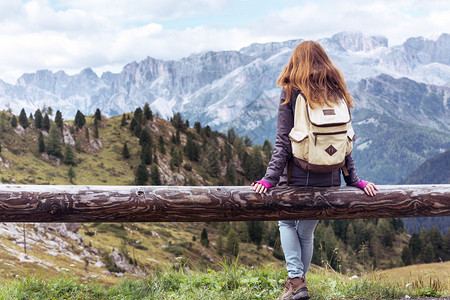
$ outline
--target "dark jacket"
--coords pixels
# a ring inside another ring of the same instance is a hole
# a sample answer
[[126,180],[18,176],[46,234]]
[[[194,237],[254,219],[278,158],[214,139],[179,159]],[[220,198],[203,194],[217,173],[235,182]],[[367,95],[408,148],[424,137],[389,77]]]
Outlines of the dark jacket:
[[[265,175],[262,179],[274,185],[286,185],[287,181],[287,162],[291,159],[291,177],[289,185],[298,186],[337,186],[341,185],[340,169],[331,172],[321,173],[311,173],[303,170],[294,163],[291,147],[291,142],[288,136],[294,124],[294,111],[296,100],[300,91],[293,89],[290,102],[284,105],[282,105],[286,98],[286,93],[283,88],[280,98],[280,104],[278,113],[277,130],[276,140],[273,153]],[[360,181],[356,173],[354,162],[350,153],[345,159],[347,168],[349,175],[344,177],[345,182],[349,185],[354,186]]]

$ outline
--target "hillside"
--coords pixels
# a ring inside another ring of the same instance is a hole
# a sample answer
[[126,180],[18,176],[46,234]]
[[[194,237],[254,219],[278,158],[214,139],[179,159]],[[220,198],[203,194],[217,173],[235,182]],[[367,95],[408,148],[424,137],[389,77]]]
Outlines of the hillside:
[[447,149],[446,151],[440,154],[434,156],[423,163],[416,169],[412,172],[404,179],[400,181],[400,184],[450,184],[450,149]]
[[[263,146],[253,145],[249,139],[240,137],[231,129],[226,136],[196,122],[193,127],[177,113],[169,121],[152,114],[148,106],[120,116],[105,119],[99,112],[91,116],[77,115],[74,121],[61,120],[57,110],[54,122],[48,119],[51,109],[36,112],[32,118],[23,114],[16,116],[7,111],[0,112],[0,137],[1,151],[0,178],[3,183],[28,184],[130,185],[138,184],[167,185],[247,185],[264,174],[266,164],[272,150],[268,141]],[[9,279],[18,274],[46,274],[50,276],[69,271],[82,277],[93,276],[106,283],[123,274],[141,276],[169,265],[205,269],[215,266],[224,259],[235,260],[238,254],[240,263],[249,266],[273,264],[281,268],[283,260],[276,222],[173,223],[158,223],[26,224],[26,244],[22,224],[2,224],[0,268],[5,275],[3,279]],[[346,220],[320,222],[316,233],[313,263],[331,267],[338,271],[350,269],[356,272],[373,268],[387,268],[402,265],[402,250],[408,247],[408,237],[400,220],[396,219]]]
[[[400,184],[450,184],[450,150],[448,150],[427,160],[416,169],[410,173],[407,177],[400,181]],[[430,230],[433,226],[437,226],[443,235],[450,229],[450,217],[446,217],[437,217],[433,218],[429,217],[403,219],[405,226],[408,230],[409,233],[418,232],[423,228]]]
[[[110,118],[91,116],[76,117],[74,121],[63,121],[61,128],[57,127],[58,122],[37,122],[36,112],[32,118],[16,116],[6,111],[0,112],[0,179],[3,184],[33,184],[126,185],[143,184],[186,185],[248,185],[251,178],[259,178],[265,170],[264,164],[271,150],[270,143],[263,146],[252,146],[249,140],[235,135],[231,130],[227,136],[195,123],[193,129],[178,113],[169,121],[153,115],[145,106],[125,115]],[[249,240],[246,223],[223,224],[219,223],[168,223],[111,224],[102,223],[84,224],[29,224],[25,226],[26,243],[24,243],[24,227],[20,224],[1,224],[0,268],[3,272],[2,281],[28,274],[52,276],[67,272],[84,278],[91,277],[106,283],[114,281],[121,274],[141,276],[169,265],[187,265],[197,268],[205,269],[218,263],[230,251],[240,246],[240,261],[248,265],[260,265],[272,263],[282,267],[282,261],[274,258],[271,247],[257,245]],[[144,180],[139,177],[138,168],[143,165],[148,178]],[[44,143],[44,149],[40,149],[41,138]],[[25,119],[28,126],[20,125]],[[68,176],[72,168],[74,175]],[[44,119],[48,111],[43,111]],[[83,119],[81,128],[77,128]],[[126,143],[128,151],[124,151]],[[273,223],[266,224],[273,227]]]
[[[71,184],[67,174],[70,164],[74,168],[76,176],[72,183],[80,185],[86,184],[95,185],[135,185],[135,171],[141,160],[142,148],[138,137],[145,128],[150,135],[148,143],[152,154],[148,168],[150,172],[151,161],[158,166],[162,185],[215,185],[225,177],[227,165],[233,165],[235,171],[230,183],[235,185],[238,181],[247,185],[251,180],[245,176],[255,175],[250,166],[243,166],[236,153],[237,149],[248,152],[248,156],[243,159],[251,158],[252,149],[259,150],[260,158],[264,154],[259,147],[248,147],[252,144],[240,137],[230,137],[236,146],[229,142],[226,136],[210,129],[199,127],[198,131],[192,128],[185,128],[184,119],[178,130],[168,121],[155,116],[153,120],[147,122],[146,126],[140,125],[139,132],[129,130],[134,117],[132,113],[99,121],[97,126],[99,137],[95,138],[94,116],[85,117],[86,126],[78,130],[73,121],[65,121],[57,138],[61,153],[50,155],[48,149],[39,154],[39,133],[43,134],[46,145],[50,140],[50,130],[37,129],[33,120],[29,120],[30,125],[25,129],[21,126],[11,127],[10,120],[14,116],[4,111],[0,115],[0,122],[4,126],[0,129],[1,153],[1,179],[3,183],[30,184]],[[68,144],[75,152],[74,163],[64,164],[64,153]],[[192,160],[185,153],[185,147],[189,140],[195,145],[196,153]],[[123,152],[125,142],[129,151],[129,157],[124,159]],[[204,163],[217,163],[216,169],[211,170]],[[260,175],[263,165],[262,161],[251,167],[259,168]],[[218,157],[208,157],[210,149]]]

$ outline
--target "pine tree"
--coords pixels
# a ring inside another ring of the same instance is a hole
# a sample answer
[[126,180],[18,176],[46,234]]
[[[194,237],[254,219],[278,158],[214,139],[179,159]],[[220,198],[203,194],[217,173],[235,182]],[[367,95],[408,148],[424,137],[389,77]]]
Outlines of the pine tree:
[[231,186],[235,185],[236,179],[236,172],[234,167],[233,164],[229,163],[227,167],[226,172],[225,178],[226,182],[227,185],[231,185]]
[[38,149],[39,153],[42,153],[46,151],[45,146],[44,138],[42,132],[39,132],[38,143]]
[[97,108],[94,115],[94,119],[98,121],[101,121],[102,118],[101,113],[99,108]]
[[444,245],[444,239],[442,235],[437,226],[434,226],[428,231],[426,239],[426,243],[431,244],[433,247],[434,258],[433,261],[438,261],[443,260],[446,255],[444,251],[445,246]]
[[152,162],[152,149],[148,144],[144,144],[142,147],[141,152],[140,159],[141,157],[141,162],[146,165],[150,165]]
[[150,108],[149,104],[146,102],[144,106],[144,110],[143,111],[145,119],[148,120],[152,121],[153,119],[153,114],[151,109]]
[[42,127],[45,131],[49,131],[50,127],[50,120],[48,114],[45,114],[43,118],[42,125]]
[[444,253],[446,253],[446,254],[443,259],[445,261],[450,260],[450,231],[448,228],[446,232],[446,233],[443,238],[444,240]]
[[210,146],[207,151],[207,156],[206,154],[207,162],[207,171],[209,175],[215,178],[217,178],[220,174],[220,164],[219,162],[217,148],[213,146]]
[[76,175],[74,170],[71,165],[68,170],[68,173],[67,174],[69,178],[70,183],[74,184],[73,183],[73,179],[77,176]]
[[24,109],[22,109],[19,116],[19,123],[25,130],[29,125],[28,119],[27,117]]
[[56,124],[59,129],[62,130],[63,126],[63,122],[62,113],[58,110],[57,110],[54,121],[55,121]]
[[210,137],[212,132],[212,131],[209,125],[208,124],[205,128],[205,133],[206,137]]
[[264,142],[262,149],[263,152],[267,163],[270,161],[273,150],[273,147],[271,143],[266,139]]
[[176,167],[180,167],[183,161],[182,153],[179,151],[173,148],[172,147],[171,156],[172,156],[171,160],[171,164]]
[[7,123],[6,116],[4,112],[0,112],[0,131],[5,132],[9,126],[8,124],[7,126]]
[[53,124],[51,124],[49,134],[47,139],[46,148],[47,153],[54,156],[61,158],[62,156],[62,151],[61,134],[60,130]]
[[420,254],[422,250],[422,241],[419,234],[417,233],[413,233],[411,236],[409,243],[409,247],[411,251],[411,253],[412,261],[415,263],[419,257]]
[[176,130],[184,131],[184,122],[180,113],[178,112],[174,114],[171,121]]
[[248,231],[248,235],[250,239],[255,245],[260,246],[265,231],[265,227],[263,222],[259,221],[248,221],[247,224]]
[[131,155],[126,142],[124,142],[122,150],[122,154],[121,152],[123,158],[127,159],[130,158]]
[[246,135],[244,139],[244,144],[246,147],[250,147],[252,146],[252,142],[250,138]]
[[153,145],[153,141],[150,132],[147,127],[144,127],[141,131],[139,137],[139,145],[144,146],[144,145],[148,145],[150,147],[154,146]]
[[244,153],[242,163],[245,175],[247,179],[258,178],[264,176],[265,170],[265,168],[261,153],[260,148],[255,146],[256,147],[253,147],[251,152],[249,156],[245,151]]
[[147,183],[148,179],[148,172],[146,167],[142,162],[137,168],[136,173],[136,177],[135,181],[137,185],[144,185]]
[[202,232],[201,233],[200,241],[203,246],[207,248],[209,247],[209,242],[208,235],[206,229],[207,228],[203,228]]
[[37,109],[34,115],[34,117],[35,125],[37,129],[41,129],[42,127],[42,121],[43,117],[40,109]]
[[216,242],[216,253],[220,256],[224,255],[223,254],[223,240],[222,235],[219,235]]
[[136,128],[137,126],[138,128],[138,124],[135,118],[134,117],[131,119],[130,126],[130,130],[133,134],[135,132]]
[[236,134],[233,128],[232,128],[228,130],[227,135],[227,139],[230,144],[233,144],[236,138]]
[[11,121],[11,126],[14,128],[16,128],[18,124],[17,119],[15,115],[13,115]]
[[122,113],[121,126],[122,127],[126,126],[127,122],[126,115],[125,112],[123,115]]
[[355,248],[355,234],[354,227],[352,223],[350,223],[347,228],[346,233],[346,243],[351,246],[349,247]]
[[177,129],[176,132],[175,139],[175,143],[178,145],[182,144],[181,143],[180,132],[181,131]]
[[227,235],[226,240],[225,250],[229,253],[234,256],[237,256],[239,253],[239,240],[237,235],[235,231],[230,227],[230,229]]
[[225,159],[228,164],[233,158],[233,151],[230,144],[226,142],[224,147]]
[[395,232],[400,233],[404,231],[405,229],[403,220],[400,218],[391,218],[390,221],[395,231]]
[[139,137],[142,130],[142,129],[141,125],[137,125],[134,130],[133,132],[134,136]]
[[412,263],[412,257],[410,248],[407,246],[405,246],[402,250],[401,256],[403,264],[406,266],[411,265]]
[[152,165],[151,172],[151,185],[157,186],[155,185],[161,185],[160,173],[157,165]]
[[243,158],[244,154],[247,154],[246,151],[245,147],[243,143],[243,141],[241,137],[236,137],[233,143],[233,145],[235,152],[238,156],[241,161],[243,161]]
[[137,108],[136,109],[134,113],[134,116],[133,116],[140,128],[141,125],[142,127],[143,121],[143,112],[141,108],[139,107]]
[[425,263],[429,263],[433,262],[433,257],[434,259],[435,253],[434,255],[433,245],[429,244],[426,244],[422,251],[420,255],[421,261]]
[[195,122],[194,124],[194,128],[199,135],[201,131],[201,123],[199,122]]
[[98,123],[97,119],[94,119],[94,138],[97,139],[99,138],[99,132]]
[[75,153],[70,145],[71,144],[66,144],[64,151],[64,158],[63,162],[68,165],[75,166],[76,164],[76,158]]
[[161,134],[159,137],[159,142],[158,140],[159,146],[159,150],[161,154],[166,154],[164,139],[163,138]]
[[380,219],[378,222],[376,231],[378,234],[381,242],[383,246],[387,247],[391,247],[393,246],[394,238],[395,231],[394,231],[393,227],[389,221],[385,219]]
[[78,109],[75,118],[74,123],[78,129],[80,129],[85,125],[86,121],[84,114],[80,111]]
[[200,157],[200,148],[198,144],[194,141],[193,140],[192,136],[189,134],[187,137],[187,141],[185,146],[184,148],[184,152],[187,157],[192,161],[199,161]]
[[346,240],[346,235],[347,229],[349,225],[349,220],[347,219],[343,219],[341,220],[337,220],[331,221],[331,222],[335,235],[339,238],[344,241]]

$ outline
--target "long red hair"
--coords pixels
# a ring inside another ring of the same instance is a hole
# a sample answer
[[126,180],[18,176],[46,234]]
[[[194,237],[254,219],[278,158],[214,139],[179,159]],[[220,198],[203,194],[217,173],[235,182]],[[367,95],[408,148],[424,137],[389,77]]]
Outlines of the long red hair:
[[303,41],[295,49],[288,63],[283,69],[277,81],[277,86],[286,88],[286,99],[283,104],[289,103],[293,88],[300,90],[305,95],[306,100],[313,109],[318,104],[322,105],[326,104],[332,107],[342,98],[346,101],[349,107],[353,107],[353,100],[348,90],[341,71],[335,67],[323,48],[318,42],[310,41]]

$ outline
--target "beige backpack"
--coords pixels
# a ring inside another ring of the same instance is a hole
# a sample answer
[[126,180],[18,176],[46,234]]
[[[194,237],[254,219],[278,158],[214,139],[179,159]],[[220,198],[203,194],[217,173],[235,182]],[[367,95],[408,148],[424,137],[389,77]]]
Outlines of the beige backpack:
[[351,117],[349,108],[344,99],[333,107],[326,106],[313,109],[307,103],[301,94],[299,94],[296,101],[294,119],[294,126],[289,135],[292,145],[292,150],[295,163],[307,172],[327,172],[342,168],[346,176],[347,174],[345,167],[345,156],[349,154],[352,150],[352,143],[355,139],[355,135],[351,123]]

